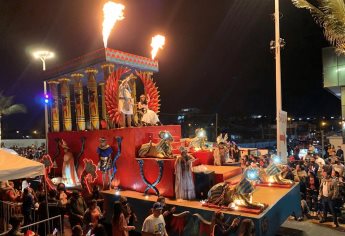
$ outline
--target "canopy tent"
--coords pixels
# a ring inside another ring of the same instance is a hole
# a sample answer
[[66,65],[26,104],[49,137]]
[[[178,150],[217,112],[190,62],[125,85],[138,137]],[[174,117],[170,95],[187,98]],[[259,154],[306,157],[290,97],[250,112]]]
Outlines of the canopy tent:
[[39,175],[44,175],[44,165],[41,163],[34,161],[28,159],[20,156],[9,153],[8,152],[1,149],[0,150],[0,181],[19,179],[23,178],[41,176]]

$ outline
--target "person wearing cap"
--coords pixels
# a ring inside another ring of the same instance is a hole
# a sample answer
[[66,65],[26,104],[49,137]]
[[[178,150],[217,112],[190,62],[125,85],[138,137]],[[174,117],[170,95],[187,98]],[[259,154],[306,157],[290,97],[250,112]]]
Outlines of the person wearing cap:
[[192,172],[192,163],[195,159],[194,157],[188,154],[188,151],[186,147],[181,146],[180,149],[181,155],[177,157],[176,161],[175,162],[175,189],[176,199],[180,199],[189,200],[195,199],[195,189]]
[[165,226],[165,221],[162,212],[163,207],[161,203],[157,202],[156,201],[153,205],[153,213],[146,218],[143,224],[142,231],[142,236],[168,236]]
[[[104,191],[106,187],[106,185],[108,189],[110,187],[111,177],[112,161],[112,157],[113,149],[106,143],[106,139],[103,137],[102,136],[99,140],[100,144],[97,149],[97,153],[99,157],[99,161],[98,166],[99,169],[102,173],[102,177],[103,189]],[[107,175],[108,177],[108,183],[106,183]]]

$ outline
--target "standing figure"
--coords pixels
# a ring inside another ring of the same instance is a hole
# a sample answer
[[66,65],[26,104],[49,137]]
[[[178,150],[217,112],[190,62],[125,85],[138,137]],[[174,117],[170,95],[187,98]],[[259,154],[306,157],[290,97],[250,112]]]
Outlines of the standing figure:
[[229,162],[230,158],[229,157],[229,150],[226,144],[228,137],[226,133],[224,136],[224,138],[221,133],[217,138],[217,146],[214,150],[213,154],[214,158],[214,165],[219,166],[223,165],[225,162]]
[[155,125],[160,123],[160,121],[157,114],[152,110],[149,109],[148,105],[150,101],[150,99],[148,95],[141,94],[143,95],[140,96],[140,100],[138,103],[138,111],[141,115],[141,121],[143,125]]
[[77,174],[75,167],[73,154],[72,153],[64,140],[62,140],[61,147],[63,148],[64,152],[62,170],[62,180],[64,184],[68,187],[79,185],[80,182],[78,177]]
[[196,159],[190,155],[188,153],[186,148],[184,147],[180,147],[181,156],[178,156],[175,162],[175,190],[176,198],[179,199],[190,200],[195,199],[195,190],[192,173],[192,162]]
[[131,128],[131,121],[132,121],[131,117],[133,114],[133,108],[134,102],[131,93],[131,89],[129,84],[129,80],[133,77],[129,76],[127,78],[122,81],[119,87],[119,96],[118,109],[122,116],[121,123],[121,127],[125,127],[126,125],[126,120],[127,122],[127,126]]
[[[110,187],[111,178],[112,160],[111,156],[113,152],[113,149],[106,143],[106,139],[102,137],[99,141],[100,141],[100,144],[98,148],[97,149],[97,153],[99,157],[99,161],[98,166],[99,169],[102,173],[103,190],[104,188],[105,190],[105,186]],[[106,179],[108,175],[108,182],[106,185]]]

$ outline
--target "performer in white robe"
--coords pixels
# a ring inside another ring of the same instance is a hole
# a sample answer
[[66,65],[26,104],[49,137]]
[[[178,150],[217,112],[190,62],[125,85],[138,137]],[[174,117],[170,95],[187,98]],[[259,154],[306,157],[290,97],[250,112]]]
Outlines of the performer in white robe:
[[182,156],[178,156],[175,162],[175,191],[176,199],[180,199],[189,200],[195,199],[195,189],[192,172],[192,162],[196,159],[190,155],[188,155],[187,150],[185,147],[180,147],[181,155]]
[[133,76],[128,76],[127,78],[122,81],[119,87],[119,95],[118,110],[121,112],[122,116],[121,123],[121,127],[125,127],[126,125],[126,120],[127,122],[127,126],[131,128],[131,117],[133,114],[133,107],[134,103],[131,92],[131,89],[129,85],[129,82],[132,77]]

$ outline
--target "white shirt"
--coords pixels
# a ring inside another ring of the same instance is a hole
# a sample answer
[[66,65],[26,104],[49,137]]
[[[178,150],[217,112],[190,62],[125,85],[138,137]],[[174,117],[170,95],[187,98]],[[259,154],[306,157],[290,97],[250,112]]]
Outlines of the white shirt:
[[315,164],[316,162],[319,166],[319,171],[321,171],[323,166],[325,165],[325,163],[324,159],[323,159],[319,157],[315,159]]
[[165,225],[165,221],[163,215],[161,215],[158,217],[154,217],[154,215],[152,214],[146,218],[143,224],[142,231],[144,232],[156,234],[159,234],[163,236],[166,235]]
[[324,197],[328,197],[329,194],[328,189],[328,184],[331,182],[327,181],[324,181],[323,184],[323,188],[322,189],[323,195]]

